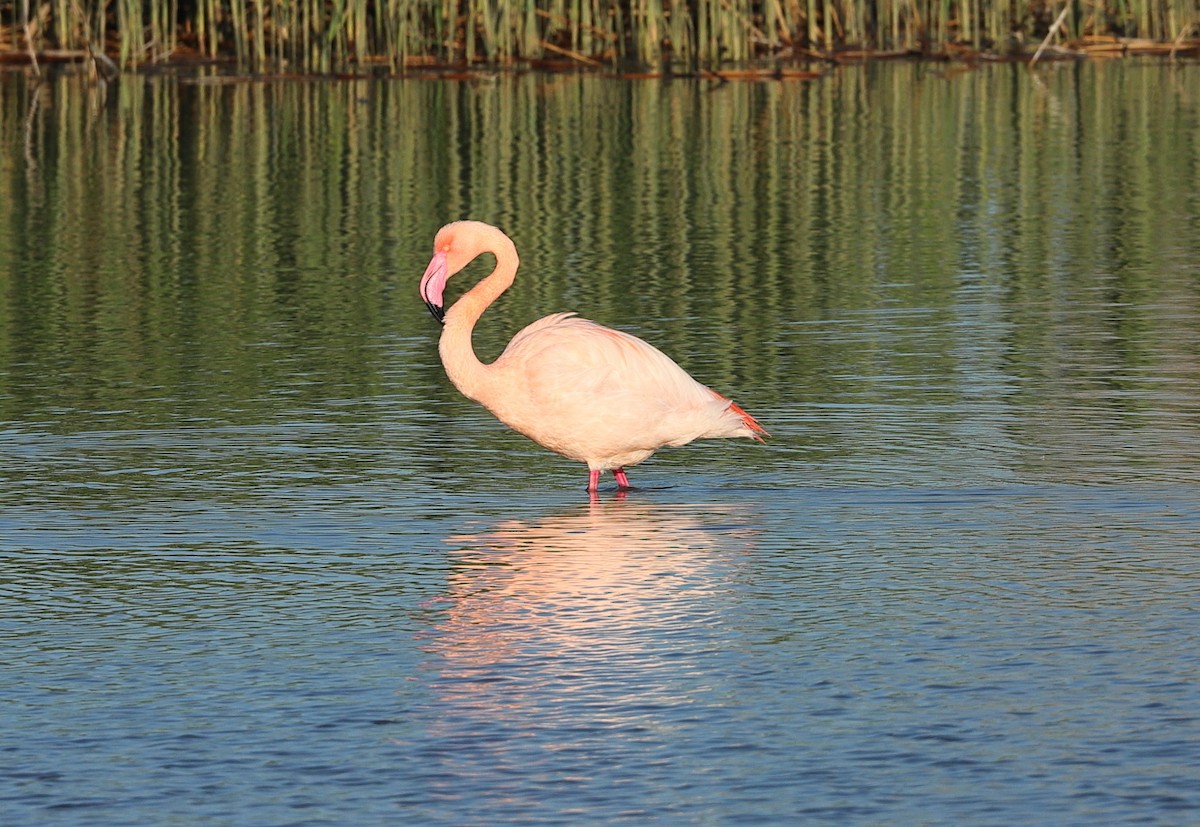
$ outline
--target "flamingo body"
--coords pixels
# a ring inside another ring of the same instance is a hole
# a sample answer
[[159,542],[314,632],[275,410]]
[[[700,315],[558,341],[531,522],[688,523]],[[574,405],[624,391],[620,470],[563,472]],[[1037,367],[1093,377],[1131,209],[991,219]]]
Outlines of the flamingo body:
[[[444,322],[439,350],[449,378],[464,395],[482,404],[508,426],[546,448],[589,466],[589,491],[595,491],[601,471],[612,471],[621,489],[630,487],[624,468],[643,461],[661,447],[681,445],[705,437],[748,437],[761,441],[766,432],[750,415],[726,398],[696,381],[667,355],[641,339],[565,312],[553,314],[530,324],[514,336],[502,354],[490,365],[481,364],[471,348],[470,334],[481,313],[513,282],[519,262],[513,243],[501,230],[481,222],[461,221],[445,225],[435,237],[435,252],[421,283],[421,296],[435,316]],[[485,251],[496,255],[497,266],[447,311],[441,310],[445,281]]]

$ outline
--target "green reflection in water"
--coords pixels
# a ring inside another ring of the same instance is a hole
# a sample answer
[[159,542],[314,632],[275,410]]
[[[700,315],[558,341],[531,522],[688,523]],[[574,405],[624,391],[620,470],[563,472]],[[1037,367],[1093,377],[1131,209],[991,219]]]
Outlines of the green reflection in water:
[[21,74],[0,76],[0,418],[52,432],[308,422],[394,423],[390,431],[356,436],[419,445],[428,422],[479,413],[454,395],[436,361],[436,329],[414,292],[433,234],[444,221],[469,216],[500,224],[516,239],[524,265],[516,288],[486,315],[475,341],[482,356],[493,357],[518,327],[550,311],[569,309],[650,338],[707,383],[734,396],[776,432],[775,454],[820,464],[870,447],[890,463],[951,466],[963,446],[988,446],[974,461],[1052,477],[1071,456],[1115,456],[1175,471],[1199,460],[1200,113],[1194,68],[1121,63],[1055,67],[1039,74],[1004,65],[948,77],[917,64],[844,69],[817,83],[626,82],[594,77],[510,75],[493,82],[380,81],[203,85],[163,76],[125,79],[103,98],[70,75],[33,89]]

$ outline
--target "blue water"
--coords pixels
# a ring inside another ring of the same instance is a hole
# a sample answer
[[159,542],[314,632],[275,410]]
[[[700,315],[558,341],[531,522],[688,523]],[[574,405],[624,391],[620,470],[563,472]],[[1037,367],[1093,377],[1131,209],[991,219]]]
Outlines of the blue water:
[[5,509],[1,633],[5,642],[3,807],[11,824],[188,823],[222,824],[688,822],[976,823],[1188,822],[1200,806],[1196,591],[1200,508],[1194,489],[1157,486],[923,489],[732,484],[701,474],[680,485],[592,502],[568,491],[407,499],[380,485],[317,486],[300,497],[284,485],[243,502],[146,503],[130,512]]

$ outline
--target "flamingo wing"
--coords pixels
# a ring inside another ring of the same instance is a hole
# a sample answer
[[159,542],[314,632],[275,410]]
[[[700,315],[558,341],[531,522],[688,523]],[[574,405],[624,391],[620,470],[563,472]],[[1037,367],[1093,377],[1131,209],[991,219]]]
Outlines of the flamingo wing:
[[701,436],[748,436],[740,411],[729,413],[733,403],[693,379],[686,371],[658,349],[636,337],[563,312],[543,318],[518,333],[494,365],[507,380],[506,403],[493,409],[506,423],[540,443],[567,456],[602,465],[614,457],[651,452],[665,445],[681,445]]

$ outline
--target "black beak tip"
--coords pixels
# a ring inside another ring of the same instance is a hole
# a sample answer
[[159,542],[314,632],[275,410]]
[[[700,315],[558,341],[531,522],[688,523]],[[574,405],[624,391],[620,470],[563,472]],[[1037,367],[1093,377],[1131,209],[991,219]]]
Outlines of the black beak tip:
[[430,312],[437,321],[444,324],[445,312],[443,307],[427,300],[426,299],[425,303]]

